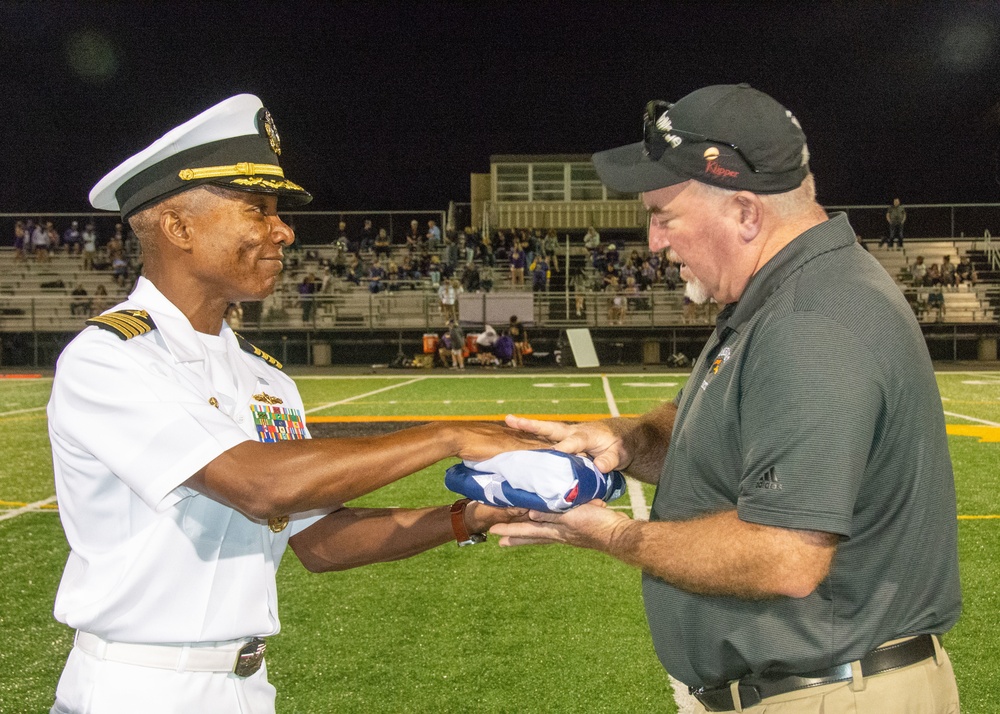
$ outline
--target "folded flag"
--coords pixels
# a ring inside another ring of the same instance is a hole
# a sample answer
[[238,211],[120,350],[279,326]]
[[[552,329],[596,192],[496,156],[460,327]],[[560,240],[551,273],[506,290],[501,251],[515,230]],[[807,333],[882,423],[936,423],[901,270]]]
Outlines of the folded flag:
[[563,512],[594,499],[610,501],[618,498],[626,492],[625,478],[621,472],[601,473],[588,458],[552,450],[527,450],[502,453],[483,462],[465,461],[446,470],[445,486],[453,491],[471,499],[499,507],[513,506],[548,512]]

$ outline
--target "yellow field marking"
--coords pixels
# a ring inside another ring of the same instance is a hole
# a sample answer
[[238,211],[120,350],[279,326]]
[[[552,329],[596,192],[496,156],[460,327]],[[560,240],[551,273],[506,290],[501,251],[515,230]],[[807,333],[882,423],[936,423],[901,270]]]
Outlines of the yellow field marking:
[[981,520],[1000,519],[1000,515],[959,515],[958,518],[960,520]]
[[[23,508],[32,505],[27,502],[13,501],[8,501],[0,500],[0,508]],[[44,503],[36,507],[43,509],[48,509],[57,510],[59,506],[55,503]]]
[[955,424],[948,424],[945,429],[949,435],[975,437],[979,438],[979,443],[1000,443],[1000,427],[981,425]]

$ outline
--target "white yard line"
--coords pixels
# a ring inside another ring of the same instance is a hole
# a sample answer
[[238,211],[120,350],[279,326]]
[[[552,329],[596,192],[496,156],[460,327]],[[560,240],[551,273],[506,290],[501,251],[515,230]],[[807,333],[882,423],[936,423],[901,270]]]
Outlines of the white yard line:
[[[646,502],[643,490],[642,484],[636,480],[630,477],[626,477],[628,488],[629,497],[634,519],[639,520],[648,520],[649,516],[649,508]],[[607,375],[602,375],[601,378],[609,412],[612,417],[619,417],[620,413],[617,407],[610,385]]]
[[[626,477],[632,513],[635,520],[649,520],[649,509],[645,499],[642,483],[630,477]],[[668,674],[673,691],[679,714],[693,714],[696,710],[696,699],[688,693],[687,687],[681,682]],[[619,417],[620,413],[617,407],[607,376],[602,374],[602,381],[609,411],[612,417]]]
[[4,521],[26,513],[39,510],[42,506],[50,504],[56,501],[56,496],[55,495],[43,500],[28,504],[22,507],[0,515],[0,521]]
[[410,385],[428,378],[422,376],[403,382],[395,384],[365,393],[357,395],[336,402],[325,404],[305,411],[306,415],[307,414],[323,410],[332,407],[348,403],[353,401],[359,399],[377,394],[400,387]]
[[945,411],[944,414],[952,417],[959,418],[971,421],[990,426],[1000,427],[1000,423],[995,422],[974,417],[951,412]]
[[44,406],[39,407],[16,410],[13,410],[8,412],[0,413],[0,418],[21,414],[34,412],[39,411],[43,411],[47,408]]

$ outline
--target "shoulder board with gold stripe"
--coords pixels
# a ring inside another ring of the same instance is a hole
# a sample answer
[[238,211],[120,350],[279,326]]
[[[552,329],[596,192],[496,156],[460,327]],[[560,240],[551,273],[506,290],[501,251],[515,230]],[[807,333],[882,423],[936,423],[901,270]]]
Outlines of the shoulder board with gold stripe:
[[260,358],[270,365],[280,370],[283,368],[282,363],[270,355],[251,343],[238,333],[234,331],[240,347],[245,351],[254,355]]
[[86,320],[86,325],[92,325],[111,332],[123,340],[127,340],[149,332],[156,329],[156,325],[145,310],[122,310],[97,316]]

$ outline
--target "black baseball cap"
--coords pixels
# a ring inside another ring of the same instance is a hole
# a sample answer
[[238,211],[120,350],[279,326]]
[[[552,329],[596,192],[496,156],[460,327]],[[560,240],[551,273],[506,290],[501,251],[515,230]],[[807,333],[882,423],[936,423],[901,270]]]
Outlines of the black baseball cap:
[[808,174],[808,153],[804,134],[793,114],[768,95],[745,84],[709,86],[692,92],[674,104],[662,101],[649,101],[644,114],[644,141],[593,154],[593,162],[603,183],[616,191],[628,193],[646,192],[692,180],[732,190],[745,190],[760,194],[783,193],[797,188]]

